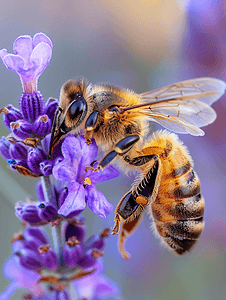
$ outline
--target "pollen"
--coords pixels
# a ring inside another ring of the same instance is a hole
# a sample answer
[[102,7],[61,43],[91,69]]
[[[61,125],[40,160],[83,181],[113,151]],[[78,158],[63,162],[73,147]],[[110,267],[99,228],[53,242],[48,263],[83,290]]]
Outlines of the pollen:
[[67,242],[67,245],[71,246],[69,247],[74,247],[80,244],[80,242],[77,238],[76,236],[73,236],[69,238]]
[[109,233],[110,229],[108,228],[105,229],[100,232],[100,234],[101,238],[108,237],[109,237]]
[[9,111],[7,107],[3,107],[0,109],[0,113],[2,113],[7,114]]
[[47,123],[48,119],[48,116],[46,115],[42,116],[41,116],[39,120],[44,123]]
[[97,249],[93,249],[91,254],[94,259],[96,259],[103,256],[103,252],[101,252],[101,251]]
[[18,129],[20,126],[21,125],[17,122],[11,122],[10,124],[13,130],[14,129]]
[[90,178],[86,177],[84,180],[84,185],[88,185],[86,184],[91,185],[91,181]]
[[49,251],[50,245],[49,244],[45,244],[40,246],[39,245],[38,250],[40,254],[47,253]]
[[11,243],[13,243],[18,240],[20,240],[24,241],[25,239],[23,236],[23,231],[19,231],[19,232],[14,234],[12,240],[11,238]]

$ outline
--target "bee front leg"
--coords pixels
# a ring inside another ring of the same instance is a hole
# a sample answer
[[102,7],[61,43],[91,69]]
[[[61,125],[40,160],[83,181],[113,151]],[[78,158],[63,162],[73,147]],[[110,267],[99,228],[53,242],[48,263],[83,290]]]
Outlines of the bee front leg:
[[100,161],[97,167],[98,168],[92,168],[94,167],[87,166],[85,170],[91,170],[95,172],[98,171],[102,170],[105,167],[118,155],[123,155],[129,151],[134,145],[136,143],[139,141],[139,136],[137,135],[132,135],[124,138],[117,143],[113,151],[110,152],[105,155]]

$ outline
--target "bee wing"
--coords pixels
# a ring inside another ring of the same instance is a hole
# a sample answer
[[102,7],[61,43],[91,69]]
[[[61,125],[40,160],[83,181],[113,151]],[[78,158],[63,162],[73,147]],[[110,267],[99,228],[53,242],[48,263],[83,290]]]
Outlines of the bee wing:
[[216,119],[216,112],[209,106],[221,97],[225,91],[226,87],[226,83],[220,80],[212,78],[196,78],[198,79],[187,80],[152,91],[138,95],[142,98],[141,112],[149,117],[150,120],[159,123],[164,127],[173,131],[181,133],[188,133],[194,135],[204,135],[204,132],[198,127],[201,127],[211,123]]

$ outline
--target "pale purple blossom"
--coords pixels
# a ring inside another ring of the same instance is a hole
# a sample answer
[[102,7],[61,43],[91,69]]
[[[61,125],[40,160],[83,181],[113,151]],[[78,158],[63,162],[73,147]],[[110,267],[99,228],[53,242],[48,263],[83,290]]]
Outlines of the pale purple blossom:
[[52,47],[53,49],[52,41],[43,33],[36,33],[33,38],[27,35],[19,36],[14,42],[13,46],[13,50],[15,54],[8,53],[6,49],[0,50],[0,55],[6,67],[14,71],[18,74],[20,78],[25,92],[30,93],[36,92],[37,88],[37,80],[41,74],[46,68],[49,64],[52,54]]
[[100,300],[107,298],[111,296],[115,296],[111,299],[117,299],[114,297],[118,296],[119,294],[120,289],[119,289],[118,285],[109,278],[103,274],[103,263],[100,259],[96,265],[96,271],[93,273],[89,275],[77,280],[73,282],[73,284],[76,289],[79,296],[79,299]]
[[[98,148],[94,140],[92,141],[91,145],[87,145],[83,136],[79,136],[79,139],[72,136],[70,136],[65,138],[61,148],[63,160],[53,167],[53,174],[56,180],[67,181],[68,183],[68,194],[64,202],[57,213],[67,216],[76,211],[84,210],[87,203],[91,210],[103,218],[106,218],[113,209],[113,205],[108,202],[103,194],[96,189],[96,183],[105,181],[117,177],[119,174],[117,170],[111,165],[107,167],[102,171],[98,172],[94,172],[89,169],[86,173],[85,168],[95,161],[98,150]],[[94,167],[99,163],[95,162]]]

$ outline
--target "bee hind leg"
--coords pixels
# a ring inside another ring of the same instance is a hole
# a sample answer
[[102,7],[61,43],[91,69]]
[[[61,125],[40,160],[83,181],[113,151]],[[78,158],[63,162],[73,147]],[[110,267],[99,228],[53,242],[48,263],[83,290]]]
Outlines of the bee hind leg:
[[[118,238],[118,249],[124,259],[128,259],[130,256],[130,254],[126,251],[125,246],[125,242],[130,235],[134,232],[138,225],[142,217],[141,214],[138,216],[133,220],[129,222],[126,222],[124,221],[121,227],[121,229]],[[117,228],[117,220],[113,229]],[[117,233],[111,233],[114,234],[119,234]]]

